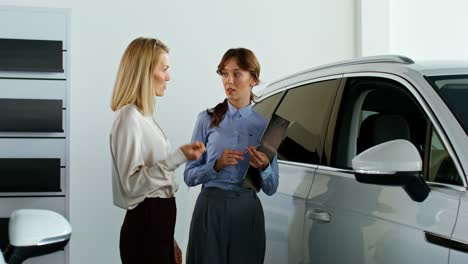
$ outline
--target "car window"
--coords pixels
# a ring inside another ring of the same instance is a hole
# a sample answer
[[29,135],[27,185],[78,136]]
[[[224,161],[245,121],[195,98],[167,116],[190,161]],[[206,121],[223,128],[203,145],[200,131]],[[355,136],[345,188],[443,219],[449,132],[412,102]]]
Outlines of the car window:
[[468,100],[468,75],[448,75],[446,76],[441,76],[427,77],[429,81],[446,104],[464,129],[466,134],[468,134],[468,108],[466,103]]
[[295,88],[289,89],[286,94],[275,113],[290,122],[285,139],[278,149],[278,158],[281,160],[313,164],[319,164],[322,156],[325,137],[331,111],[337,92],[340,80],[334,79],[305,85]]
[[431,134],[431,145],[429,155],[429,162],[428,171],[427,175],[426,180],[432,182],[443,183],[455,185],[462,185],[461,179],[457,171],[454,163],[436,131],[432,129]]
[[271,96],[255,104],[253,107],[254,110],[263,116],[268,120],[270,120],[277,106],[285,92],[281,92]]
[[426,181],[458,185],[462,185],[460,176],[456,172],[455,166],[439,136],[433,129],[431,122],[417,101],[402,84],[395,81],[382,78],[372,78],[351,78],[347,79],[341,102],[335,107],[339,108],[336,120],[331,121],[337,123],[332,147],[332,154],[330,166],[346,169],[352,169],[352,160],[355,156],[369,148],[387,141],[398,139],[404,139],[410,141],[418,150],[423,162],[423,176]]

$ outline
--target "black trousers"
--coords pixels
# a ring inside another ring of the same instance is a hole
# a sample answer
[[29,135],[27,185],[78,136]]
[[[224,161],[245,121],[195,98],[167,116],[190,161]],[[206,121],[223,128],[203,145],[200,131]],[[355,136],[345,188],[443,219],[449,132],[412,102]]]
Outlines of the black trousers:
[[188,246],[186,259],[188,264],[260,264],[264,262],[265,248],[265,230],[263,209],[255,191],[251,190],[243,190],[238,192],[232,191],[227,191],[217,188],[203,188],[197,200],[191,222],[189,242]]
[[123,264],[175,264],[174,247],[174,232],[176,217],[176,208],[175,197],[171,198],[147,198],[135,208],[131,210],[127,210],[120,234],[120,255]]

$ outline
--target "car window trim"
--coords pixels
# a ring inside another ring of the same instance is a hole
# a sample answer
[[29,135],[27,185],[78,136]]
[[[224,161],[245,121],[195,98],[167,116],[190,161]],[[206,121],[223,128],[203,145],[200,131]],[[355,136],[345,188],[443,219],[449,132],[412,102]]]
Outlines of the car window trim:
[[[378,77],[390,79],[399,83],[408,89],[408,90],[420,104],[423,110],[429,118],[433,126],[439,134],[443,143],[446,148],[456,167],[457,171],[459,175],[462,179],[463,187],[466,192],[467,186],[466,176],[463,169],[450,141],[447,136],[444,130],[433,112],[417,89],[406,79],[400,75],[388,73],[378,72],[359,72],[357,73],[347,73],[343,74],[343,78],[368,77]],[[427,184],[436,182],[432,182],[426,181]]]
[[[291,89],[310,84],[330,80],[338,79],[343,77],[343,74],[336,74],[334,75],[324,76],[322,77],[311,79],[304,81],[295,82],[291,83],[286,86],[277,89],[270,92],[266,94],[261,95],[258,102],[260,102],[265,99],[278,93],[286,91]],[[264,88],[267,89],[268,87]]]
[[304,163],[291,161],[281,160],[279,159],[277,160],[278,164],[282,164],[289,165],[297,166],[307,168],[316,169],[320,166],[317,164]]
[[[426,182],[429,187],[433,188],[437,188],[461,192],[466,192],[467,188],[465,187],[448,184],[433,182]],[[355,178],[354,175],[354,170],[332,167],[324,165],[318,165],[316,170],[326,171],[336,173],[350,174],[349,178]]]
[[466,187],[449,184],[434,182],[426,182],[428,186],[433,187],[431,188],[436,188],[452,190],[461,192],[465,192],[468,190]]

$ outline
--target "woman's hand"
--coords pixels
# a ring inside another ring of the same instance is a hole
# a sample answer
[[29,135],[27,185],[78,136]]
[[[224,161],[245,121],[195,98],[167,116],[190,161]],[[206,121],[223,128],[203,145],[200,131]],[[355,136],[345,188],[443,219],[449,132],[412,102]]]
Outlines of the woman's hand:
[[231,165],[235,165],[238,164],[238,160],[244,160],[243,156],[241,155],[245,154],[241,151],[229,149],[224,149],[224,150],[220,157],[216,160],[214,168],[217,172],[221,171],[224,167]]
[[248,151],[251,157],[250,160],[250,165],[255,168],[260,168],[258,169],[265,170],[269,165],[269,160],[267,156],[263,152],[259,151],[258,152],[254,146],[250,146],[248,147],[247,148],[247,152]]
[[188,160],[196,160],[200,158],[202,154],[206,151],[206,149],[203,143],[199,141],[195,141],[195,142],[181,146],[180,148]]
[[182,258],[182,252],[178,244],[174,238],[174,247],[175,263],[177,264],[181,264],[183,263]]

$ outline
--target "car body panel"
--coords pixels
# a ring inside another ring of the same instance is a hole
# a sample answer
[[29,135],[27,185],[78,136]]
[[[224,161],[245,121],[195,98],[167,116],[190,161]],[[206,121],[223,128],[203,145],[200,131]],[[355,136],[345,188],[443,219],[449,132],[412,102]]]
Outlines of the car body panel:
[[[315,179],[307,201],[307,210],[313,210],[319,208],[330,213],[332,220],[328,223],[317,223],[310,219],[306,224],[309,240],[309,259],[304,263],[444,263],[448,258],[448,250],[425,242],[424,231],[428,231],[442,235],[450,236],[454,226],[458,209],[459,197],[457,192],[440,192],[433,189],[426,200],[422,203],[413,202],[402,188],[362,184],[356,181],[352,173],[330,171],[325,167],[319,167],[315,175]],[[347,249],[339,254],[331,254],[326,248]]]
[[465,193],[460,200],[460,204],[458,216],[457,221],[451,240],[461,243],[465,250],[464,251],[451,249],[450,252],[450,264],[458,264],[467,263],[468,255],[468,193]]
[[314,179],[315,166],[300,166],[290,165],[294,163],[279,161],[279,174],[285,176],[280,179],[280,183],[276,194],[270,197],[263,194],[259,195],[260,199],[267,202],[262,203],[264,208],[265,218],[271,220],[266,222],[265,227],[266,231],[267,249],[265,256],[265,263],[300,263],[304,255],[303,239],[305,204],[306,200]]

